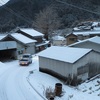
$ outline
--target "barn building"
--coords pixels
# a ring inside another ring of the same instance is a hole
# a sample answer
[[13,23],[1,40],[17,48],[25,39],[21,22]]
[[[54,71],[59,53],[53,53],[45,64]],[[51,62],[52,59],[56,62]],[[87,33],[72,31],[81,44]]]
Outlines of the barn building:
[[69,75],[70,76],[72,80],[75,77],[77,77],[77,79],[82,80],[83,80],[83,81],[96,75],[99,73],[100,73],[100,53],[95,51],[91,49],[76,48],[68,47],[63,47],[53,46],[43,51],[38,54],[39,58],[39,69],[40,71],[48,73],[64,80],[67,79],[68,79]]

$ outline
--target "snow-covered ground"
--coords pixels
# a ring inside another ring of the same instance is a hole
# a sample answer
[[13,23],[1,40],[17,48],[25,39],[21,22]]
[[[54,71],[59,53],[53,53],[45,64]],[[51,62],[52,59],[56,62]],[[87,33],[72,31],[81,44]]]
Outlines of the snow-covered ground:
[[61,97],[55,97],[55,100],[100,100],[100,77],[99,77],[96,79],[89,82],[86,82],[76,87],[71,87],[63,84],[61,81],[54,77],[44,73],[40,72],[39,71],[39,67],[38,58],[37,56],[33,56],[33,63],[26,67],[22,66],[19,65],[18,60],[4,63],[0,63],[0,100],[46,100],[45,95],[44,96],[46,88],[52,88],[54,91],[55,87],[56,82],[57,83],[61,83],[62,85],[63,96]]

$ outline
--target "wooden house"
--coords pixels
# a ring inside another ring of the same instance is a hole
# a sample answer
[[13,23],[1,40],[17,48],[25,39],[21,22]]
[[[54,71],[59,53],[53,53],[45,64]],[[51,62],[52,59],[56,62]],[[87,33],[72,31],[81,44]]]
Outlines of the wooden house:
[[74,43],[78,41],[77,35],[76,35],[72,33],[67,35],[66,36],[66,44],[68,45]]
[[36,40],[33,40],[21,34],[17,33],[12,33],[5,36],[5,37],[0,40],[1,49],[3,50],[0,50],[0,54],[3,56],[1,57],[5,56],[11,58],[11,57],[15,59],[18,59],[20,56],[21,55],[24,53],[28,53],[33,54],[35,53],[35,44]]
[[19,28],[16,32],[20,33],[28,37],[29,37],[29,38],[34,40],[35,39],[37,41],[35,45],[36,45],[36,52],[38,52],[45,49],[47,46],[48,48],[49,41],[46,41],[44,38],[44,34],[42,34],[42,33],[35,30],[31,28]]

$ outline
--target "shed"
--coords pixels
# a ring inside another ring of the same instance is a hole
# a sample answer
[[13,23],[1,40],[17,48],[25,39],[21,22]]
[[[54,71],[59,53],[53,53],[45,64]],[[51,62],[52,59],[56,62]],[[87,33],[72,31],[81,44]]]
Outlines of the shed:
[[39,70],[43,72],[45,72],[60,78],[65,80],[66,79],[70,76],[73,80],[74,77],[77,77],[77,79],[85,80],[99,73],[100,73],[100,53],[93,51],[95,50],[89,49],[77,48],[67,47],[63,47],[53,46],[43,51],[38,54],[39,56]]
[[72,33],[68,34],[66,36],[66,41],[67,45],[74,43],[78,41],[78,39],[77,35],[76,35]]
[[100,37],[98,36],[97,36],[87,39],[74,43],[68,46],[70,47],[81,48],[85,48],[92,49],[96,51],[100,52]]

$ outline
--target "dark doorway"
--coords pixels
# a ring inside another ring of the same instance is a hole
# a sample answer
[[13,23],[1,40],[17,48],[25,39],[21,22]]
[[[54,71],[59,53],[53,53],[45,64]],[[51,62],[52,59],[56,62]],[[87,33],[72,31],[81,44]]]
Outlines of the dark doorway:
[[3,62],[14,60],[16,57],[16,49],[9,49],[7,50],[0,50],[0,61]]

